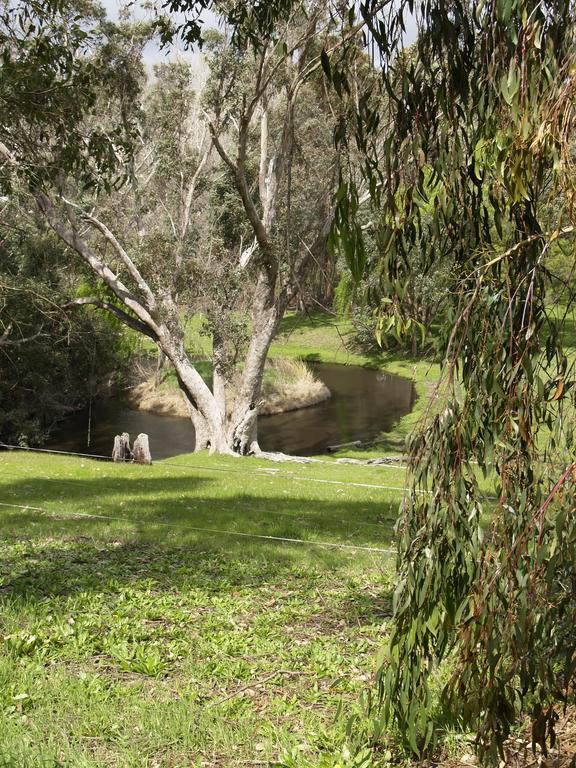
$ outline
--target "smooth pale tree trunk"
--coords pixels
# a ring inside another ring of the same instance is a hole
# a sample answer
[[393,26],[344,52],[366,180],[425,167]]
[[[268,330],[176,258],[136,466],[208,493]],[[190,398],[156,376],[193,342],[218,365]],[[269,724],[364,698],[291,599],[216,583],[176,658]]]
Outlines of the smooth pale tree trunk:
[[211,452],[222,453],[232,453],[232,449],[228,444],[226,433],[225,415],[218,406],[215,397],[194,366],[184,348],[182,334],[177,331],[172,331],[165,326],[160,326],[157,343],[161,350],[172,363],[181,389],[186,399],[189,409],[196,436],[196,443],[195,450],[202,450],[208,447]]
[[257,418],[260,401],[264,369],[270,346],[283,314],[283,301],[275,297],[273,284],[262,274],[257,284],[253,301],[252,332],[233,409],[229,434],[234,451],[239,454],[256,453],[260,452],[257,436]]
[[215,339],[213,387],[211,391],[194,366],[184,347],[181,330],[177,322],[172,329],[165,325],[160,326],[157,343],[161,351],[173,365],[181,389],[186,399],[195,433],[195,451],[209,449],[211,453],[236,454],[260,453],[257,437],[257,418],[260,401],[264,369],[270,345],[283,314],[281,302],[274,297],[274,291],[264,277],[258,283],[254,297],[252,319],[252,333],[242,368],[231,381],[227,379],[223,370],[220,340]]

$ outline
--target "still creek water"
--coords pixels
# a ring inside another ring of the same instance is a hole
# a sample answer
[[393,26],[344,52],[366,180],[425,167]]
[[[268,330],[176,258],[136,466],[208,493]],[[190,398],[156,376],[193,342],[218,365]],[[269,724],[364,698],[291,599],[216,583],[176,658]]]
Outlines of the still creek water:
[[[328,446],[358,440],[369,440],[381,432],[390,431],[398,420],[412,409],[415,399],[415,390],[412,382],[403,378],[356,366],[324,364],[311,364],[315,373],[330,389],[332,397],[324,403],[308,408],[282,414],[260,417],[258,424],[259,441],[262,449],[306,456],[325,453]],[[93,404],[90,448],[87,447],[88,413],[83,411],[72,417],[51,441],[49,447],[62,450],[105,455],[110,455],[115,434],[126,431],[133,439],[140,431],[149,435],[152,458],[162,459],[193,451],[194,445],[194,434],[189,420],[129,409],[119,399],[109,398]]]

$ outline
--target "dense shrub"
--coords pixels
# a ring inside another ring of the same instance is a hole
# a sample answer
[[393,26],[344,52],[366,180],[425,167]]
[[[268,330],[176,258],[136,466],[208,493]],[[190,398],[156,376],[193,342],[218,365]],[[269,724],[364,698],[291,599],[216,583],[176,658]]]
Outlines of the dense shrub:
[[49,234],[39,234],[24,227],[11,231],[0,244],[0,402],[0,440],[4,442],[35,445],[41,444],[55,424],[97,394],[104,382],[121,373],[128,356],[128,346],[120,327],[101,313],[84,309],[68,310],[64,308],[86,277],[72,269],[61,246]]

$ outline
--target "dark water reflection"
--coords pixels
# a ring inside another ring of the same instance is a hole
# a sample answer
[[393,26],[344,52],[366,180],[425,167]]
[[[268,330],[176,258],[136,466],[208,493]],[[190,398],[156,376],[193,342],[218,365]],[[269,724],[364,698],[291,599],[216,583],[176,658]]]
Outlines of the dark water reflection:
[[[403,378],[356,366],[315,364],[311,366],[332,392],[330,400],[313,407],[283,414],[259,417],[259,440],[262,448],[299,455],[311,455],[325,453],[328,446],[358,440],[369,440],[380,432],[390,431],[398,420],[412,409],[415,398],[413,382]],[[133,437],[142,431],[149,435],[152,454],[157,460],[193,451],[194,445],[194,433],[189,420],[129,409],[120,401],[112,398],[104,400],[94,405],[92,412],[90,448],[87,447],[88,414],[84,411],[71,418],[49,444],[56,449],[106,455],[110,455],[115,434],[126,430]]]

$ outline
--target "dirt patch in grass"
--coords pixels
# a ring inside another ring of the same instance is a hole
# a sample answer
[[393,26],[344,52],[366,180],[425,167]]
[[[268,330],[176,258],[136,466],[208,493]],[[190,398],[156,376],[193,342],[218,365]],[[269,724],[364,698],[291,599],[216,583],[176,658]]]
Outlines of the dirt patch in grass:
[[[555,727],[556,739],[554,747],[548,747],[547,755],[543,754],[540,746],[536,745],[535,749],[532,748],[531,728],[528,723],[518,735],[511,738],[506,742],[504,750],[505,759],[500,762],[501,768],[573,768],[576,764],[576,706],[570,706],[560,717]],[[479,764],[471,749],[469,753],[463,754],[461,758],[441,760],[435,764],[440,768],[471,768]]]

